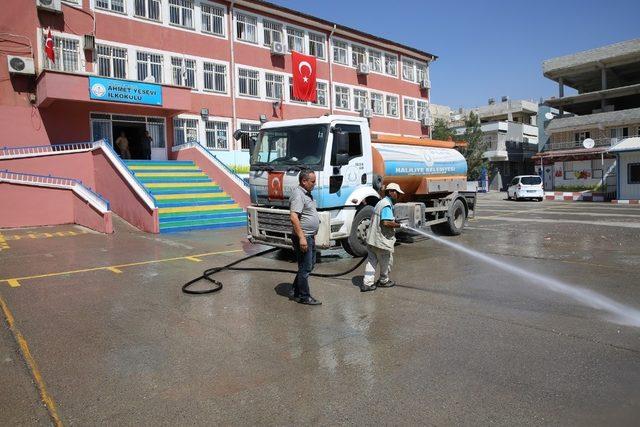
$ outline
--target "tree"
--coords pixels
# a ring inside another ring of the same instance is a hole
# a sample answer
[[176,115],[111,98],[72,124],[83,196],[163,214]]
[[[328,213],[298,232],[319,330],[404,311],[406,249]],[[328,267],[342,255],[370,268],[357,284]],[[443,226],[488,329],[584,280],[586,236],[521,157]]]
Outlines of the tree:
[[477,180],[480,176],[482,168],[487,166],[488,162],[483,157],[483,153],[488,149],[488,143],[484,140],[479,119],[477,114],[471,111],[465,119],[465,132],[462,138],[468,145],[460,150],[467,162],[468,168],[468,180]]
[[432,131],[432,136],[431,134],[432,139],[437,140],[447,141],[454,138],[454,132],[448,128],[447,123],[444,119],[438,117],[435,121]]

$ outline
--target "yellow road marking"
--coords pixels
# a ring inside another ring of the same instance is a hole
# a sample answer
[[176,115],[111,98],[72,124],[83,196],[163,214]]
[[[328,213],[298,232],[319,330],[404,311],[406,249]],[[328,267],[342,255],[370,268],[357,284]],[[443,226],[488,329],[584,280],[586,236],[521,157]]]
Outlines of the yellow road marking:
[[234,249],[236,250],[231,250],[205,253],[199,254],[176,257],[154,260],[143,261],[131,263],[109,266],[104,266],[82,269],[60,272],[50,273],[14,278],[0,279],[0,282],[7,282],[11,287],[17,287],[10,284],[13,283],[18,285],[16,286],[20,286],[20,281],[43,278],[74,274],[104,270],[113,271],[110,269],[115,269],[119,270],[126,267],[136,266],[173,261],[178,260],[183,260],[193,258],[199,258],[214,255],[230,253],[241,252],[241,249]]
[[9,308],[3,298],[0,295],[0,304],[7,324],[12,333],[14,338],[20,349],[23,358],[27,364],[31,372],[34,381],[37,387],[42,401],[45,405],[52,420],[55,426],[62,426],[63,424],[58,414],[55,402],[49,394],[37,364],[30,351],[27,341],[15,325],[15,320]]
[[185,259],[195,262],[201,262],[202,260],[198,258],[194,257],[188,257]]
[[117,269],[119,268],[112,267],[108,267],[107,270],[111,271],[111,272],[119,274],[120,273],[122,273],[122,270]]
[[20,285],[19,281],[16,279],[10,279],[7,281],[10,287],[19,287]]
[[11,248],[10,247],[9,245],[6,241],[6,237],[1,233],[0,234],[0,251]]
[[73,231],[59,231],[61,232],[48,233],[50,232],[20,234],[10,235],[4,236],[5,240],[12,241],[16,241],[20,240],[24,238],[36,239],[58,237],[68,237],[80,235],[84,234],[88,234],[88,231],[83,231],[79,232]]

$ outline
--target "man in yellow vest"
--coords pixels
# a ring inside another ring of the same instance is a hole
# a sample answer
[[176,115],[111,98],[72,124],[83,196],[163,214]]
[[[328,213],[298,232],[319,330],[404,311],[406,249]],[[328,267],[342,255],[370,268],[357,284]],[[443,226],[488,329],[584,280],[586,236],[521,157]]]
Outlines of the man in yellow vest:
[[[400,194],[404,194],[399,185],[395,183],[390,183],[385,188],[385,197],[378,202],[375,207],[372,215],[371,222],[366,238],[366,242],[368,251],[368,257],[365,266],[365,272],[363,285],[361,287],[361,292],[365,292],[374,290],[378,287],[391,287],[396,284],[388,278],[393,262],[393,255],[395,240],[395,230],[402,225],[395,220],[393,206],[397,201]],[[378,281],[374,283],[377,266],[380,269]]]

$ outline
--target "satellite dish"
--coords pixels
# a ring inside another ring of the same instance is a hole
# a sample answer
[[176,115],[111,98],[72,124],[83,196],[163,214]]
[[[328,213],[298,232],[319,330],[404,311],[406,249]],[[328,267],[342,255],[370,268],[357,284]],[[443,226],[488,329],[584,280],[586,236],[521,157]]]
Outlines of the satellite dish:
[[546,118],[544,119],[550,120],[554,118],[554,117],[553,113],[549,112],[548,112],[546,113],[545,113],[544,117]]
[[595,145],[595,141],[591,138],[586,138],[582,143],[584,148],[589,149],[593,148]]
[[147,76],[144,80],[144,82],[155,83],[156,81],[154,76],[152,75]]

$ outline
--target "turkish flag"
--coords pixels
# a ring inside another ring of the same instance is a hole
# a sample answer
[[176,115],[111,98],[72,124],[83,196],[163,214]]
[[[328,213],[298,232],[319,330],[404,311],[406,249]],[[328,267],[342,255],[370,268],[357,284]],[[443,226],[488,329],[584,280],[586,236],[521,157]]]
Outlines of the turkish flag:
[[45,51],[46,55],[51,61],[51,62],[55,63],[54,41],[51,32],[49,28],[45,43]]
[[268,177],[268,199],[284,199],[284,190],[283,192],[284,184],[284,172],[269,172]]
[[292,54],[293,78],[293,95],[297,100],[316,102],[317,97],[316,84],[316,57],[304,55],[294,51]]

